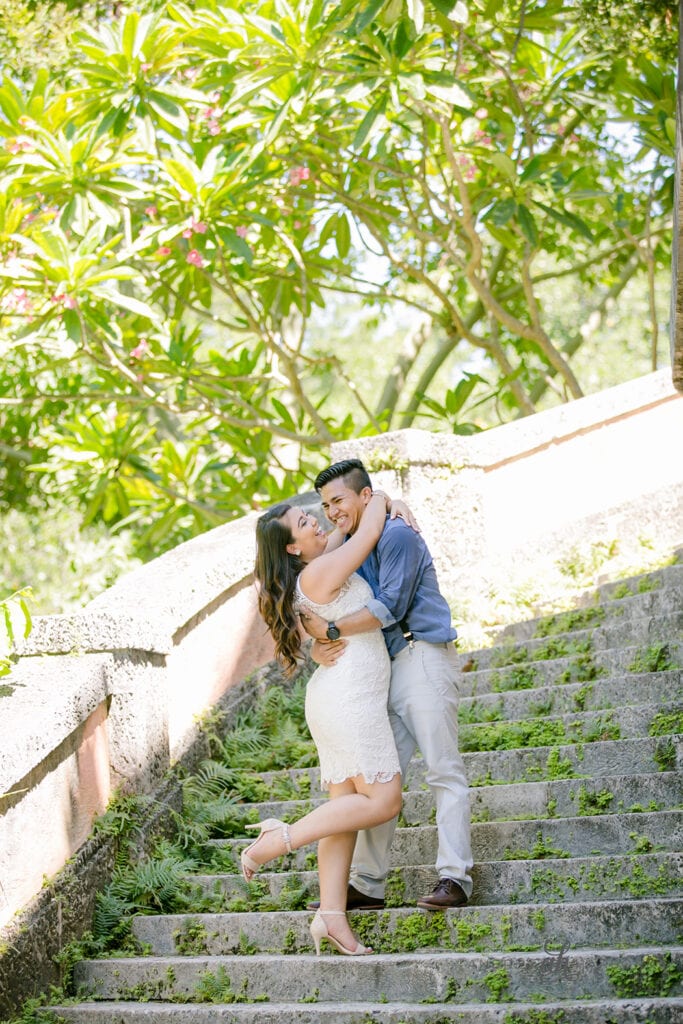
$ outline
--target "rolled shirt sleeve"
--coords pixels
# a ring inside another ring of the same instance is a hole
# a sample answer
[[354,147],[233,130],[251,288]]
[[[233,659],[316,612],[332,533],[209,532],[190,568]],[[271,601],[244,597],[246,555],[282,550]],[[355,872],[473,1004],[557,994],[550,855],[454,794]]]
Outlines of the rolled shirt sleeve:
[[382,625],[390,655],[394,656],[406,643],[400,623],[405,619],[414,637],[431,642],[447,642],[455,639],[457,634],[451,623],[450,610],[439,589],[436,574],[429,551],[422,537],[398,518],[394,520],[387,519],[383,533],[375,549],[364,562],[359,571],[369,584],[373,592],[373,598],[368,601],[366,607]]

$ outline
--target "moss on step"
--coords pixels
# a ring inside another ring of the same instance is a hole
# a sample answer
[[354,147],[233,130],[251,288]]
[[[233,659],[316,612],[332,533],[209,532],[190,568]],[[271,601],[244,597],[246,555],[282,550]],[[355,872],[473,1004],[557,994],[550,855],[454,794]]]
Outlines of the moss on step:
[[618,998],[626,999],[641,998],[664,998],[670,995],[673,989],[679,988],[683,979],[683,971],[673,962],[670,952],[660,956],[648,954],[643,957],[640,963],[628,968],[611,965],[606,968],[606,974],[613,987]]

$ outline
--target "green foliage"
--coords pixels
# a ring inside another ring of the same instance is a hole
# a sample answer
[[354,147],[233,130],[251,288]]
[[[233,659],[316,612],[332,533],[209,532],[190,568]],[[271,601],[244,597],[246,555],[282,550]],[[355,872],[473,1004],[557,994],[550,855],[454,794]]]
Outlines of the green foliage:
[[569,611],[541,620],[536,628],[534,636],[540,638],[595,627],[603,621],[605,616],[605,609],[597,606]]
[[628,666],[628,671],[636,673],[647,673],[673,670],[678,667],[672,656],[668,643],[655,643],[637,651],[633,659]]
[[505,672],[493,672],[491,678],[491,684],[493,692],[503,692],[509,690],[530,689],[535,686],[538,676],[537,669],[531,665],[524,665],[509,670]]
[[252,996],[248,995],[249,980],[245,978],[239,992],[234,991],[228,973],[224,967],[219,967],[216,972],[206,971],[200,975],[200,980],[195,989],[191,1001],[197,1003],[227,1004],[244,1003],[267,1002],[269,996],[263,995]]
[[509,974],[505,968],[500,968],[484,976],[483,981],[484,985],[488,988],[490,993],[487,1002],[499,1003],[505,1001],[510,1001],[511,997],[507,992],[510,982]]
[[529,850],[511,850],[507,847],[504,854],[504,860],[535,860],[549,858],[568,858],[571,854],[561,849],[552,847],[549,840],[544,837],[541,831],[539,831],[533,847]]
[[578,816],[589,816],[607,813],[614,799],[613,793],[606,789],[594,792],[590,792],[583,784],[578,791]]
[[666,742],[658,743],[653,758],[659,770],[664,772],[676,770],[677,765],[677,755],[676,746],[670,737]]
[[15,640],[19,630],[25,639],[31,633],[32,621],[27,600],[31,595],[30,587],[24,587],[0,601],[0,677],[10,674],[12,663],[12,656],[15,646]]
[[[474,3],[468,20],[446,17],[446,4],[316,4],[295,0],[285,20],[270,0],[240,0],[232,5],[151,3],[100,10],[2,0],[7,15],[0,53],[6,73],[0,89],[0,426],[3,439],[0,508],[71,504],[83,521],[134,531],[136,552],[146,559],[212,526],[300,489],[312,479],[331,441],[413,424],[420,414],[429,425],[463,434],[534,411],[551,389],[553,402],[583,393],[571,359],[627,285],[667,271],[670,258],[675,97],[673,62],[651,32],[639,33],[642,49],[614,50],[611,62],[591,41],[579,4]],[[329,343],[335,296],[351,303],[368,339],[361,355],[349,356],[348,330]],[[377,345],[390,322],[399,344]],[[362,373],[371,352],[376,372]]]
[[658,712],[654,717],[650,725],[648,732],[649,736],[660,736],[675,733],[673,734],[683,733],[683,709],[677,709],[669,712]]
[[564,1011],[560,1010],[552,1014],[544,1010],[532,1009],[521,1014],[514,1013],[507,1013],[504,1019],[504,1024],[563,1024],[566,1020],[566,1015]]
[[201,955],[208,952],[207,940],[208,936],[205,925],[195,919],[191,918],[183,922],[182,928],[173,933],[175,948],[180,955],[189,956]]
[[78,610],[114,583],[119,576],[137,567],[141,563],[132,555],[130,534],[113,535],[101,522],[84,528],[75,509],[54,509],[23,511],[15,508],[0,516],[0,538],[5,556],[5,582],[17,590],[29,579],[32,585],[32,605],[37,614],[58,614]]
[[617,996],[622,999],[641,998],[663,998],[669,995],[672,989],[677,988],[683,980],[683,971],[673,962],[670,952],[660,957],[652,954],[645,954],[640,963],[626,969],[615,965],[607,966],[606,973],[615,990]]
[[461,732],[460,747],[462,751],[488,750],[501,750],[528,747],[557,746],[564,743],[591,742],[619,738],[619,728],[610,721],[610,715],[605,715],[583,722],[579,720],[567,724],[561,719],[551,719],[493,723],[485,725],[474,725],[464,726]]

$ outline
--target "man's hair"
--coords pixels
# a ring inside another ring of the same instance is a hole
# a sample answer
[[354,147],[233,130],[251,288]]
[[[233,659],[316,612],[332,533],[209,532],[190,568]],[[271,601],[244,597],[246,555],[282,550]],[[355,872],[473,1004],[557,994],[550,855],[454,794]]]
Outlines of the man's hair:
[[318,493],[324,485],[338,479],[343,479],[344,485],[358,494],[366,487],[372,488],[371,480],[361,460],[357,459],[347,459],[333,464],[319,473],[313,485]]

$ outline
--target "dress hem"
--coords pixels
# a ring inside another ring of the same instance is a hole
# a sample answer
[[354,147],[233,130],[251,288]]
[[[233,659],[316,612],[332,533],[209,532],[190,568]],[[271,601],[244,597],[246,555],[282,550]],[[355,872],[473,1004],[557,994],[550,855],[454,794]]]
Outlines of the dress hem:
[[370,785],[378,782],[383,783],[387,783],[393,780],[396,775],[401,775],[399,767],[394,772],[382,772],[368,773],[361,770],[343,776],[339,778],[323,778],[321,773],[321,789],[326,790],[333,784],[338,784],[361,774],[366,784]]

